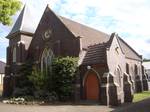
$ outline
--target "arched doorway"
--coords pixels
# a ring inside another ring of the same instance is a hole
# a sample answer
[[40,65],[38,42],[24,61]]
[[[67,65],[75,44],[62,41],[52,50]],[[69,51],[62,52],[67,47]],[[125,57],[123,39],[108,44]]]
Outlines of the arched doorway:
[[88,74],[85,81],[85,86],[86,100],[91,100],[98,101],[99,99],[99,94],[100,90],[99,85],[99,80],[97,76],[94,72],[92,72],[88,73]]

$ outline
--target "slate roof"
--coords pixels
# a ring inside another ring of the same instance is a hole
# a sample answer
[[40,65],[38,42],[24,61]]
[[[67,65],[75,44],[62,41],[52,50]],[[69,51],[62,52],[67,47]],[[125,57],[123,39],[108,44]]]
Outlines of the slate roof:
[[[7,38],[12,34],[14,34],[14,33],[22,31],[23,32],[32,33],[32,35],[35,31],[37,27],[41,17],[35,15],[37,14],[33,13],[32,14],[32,9],[26,5],[25,5],[20,13],[20,14],[15,23],[12,29],[8,35]],[[36,16],[36,20],[35,18]]]
[[4,62],[0,61],[0,74],[4,74],[5,72],[5,68],[6,64]]
[[95,44],[104,43],[102,42],[107,42],[109,39],[109,35],[105,33],[89,27],[85,25],[79,23],[71,20],[64,17],[59,16],[60,19],[65,25],[75,36],[76,37],[81,37],[82,41],[82,44],[83,48],[86,48],[91,45]]

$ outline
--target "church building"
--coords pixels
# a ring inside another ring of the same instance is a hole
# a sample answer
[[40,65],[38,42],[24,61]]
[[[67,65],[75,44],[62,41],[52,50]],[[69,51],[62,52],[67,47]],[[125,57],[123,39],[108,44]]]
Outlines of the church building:
[[7,62],[5,70],[4,85],[4,90],[3,95],[7,96],[11,95],[15,86],[17,81],[15,81],[16,77],[19,76],[18,72],[21,68],[24,63],[30,60],[38,66],[40,70],[45,69],[51,64],[52,57],[62,56],[63,57],[68,56],[75,57],[79,57],[78,63],[79,71],[76,75],[77,79],[76,80],[74,95],[74,99],[78,102],[83,101],[97,101],[102,104],[107,105],[117,105],[126,102],[132,102],[134,92],[140,92],[148,90],[147,77],[145,73],[144,67],[142,65],[142,56],[140,55],[130,46],[116,33],[108,34],[89,27],[76,22],[56,14],[51,10],[49,4],[45,10],[39,22],[35,23],[34,19],[37,17],[32,16],[31,10],[25,5],[11,31],[6,38],[10,39],[9,40],[9,45],[7,48]]

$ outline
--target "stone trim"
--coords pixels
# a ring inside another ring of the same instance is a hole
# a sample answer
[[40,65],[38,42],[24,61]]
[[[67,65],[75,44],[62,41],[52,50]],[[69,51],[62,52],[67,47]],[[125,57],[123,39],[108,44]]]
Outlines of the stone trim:
[[93,68],[92,68],[88,70],[85,74],[83,78],[82,85],[84,87],[85,82],[89,72],[92,71],[95,73],[98,78],[99,82],[101,82],[101,80],[99,79],[101,79],[98,72]]

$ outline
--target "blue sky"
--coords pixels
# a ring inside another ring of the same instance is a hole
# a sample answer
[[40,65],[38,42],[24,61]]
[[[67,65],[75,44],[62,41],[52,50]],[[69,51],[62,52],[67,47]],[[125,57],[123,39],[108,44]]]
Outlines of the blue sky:
[[[22,0],[23,4],[27,3],[26,4],[33,9],[34,12],[41,16],[47,4],[50,4],[52,10],[58,14],[66,17],[76,21],[94,28],[107,33],[110,34],[113,32],[117,32],[120,36],[140,54],[145,58],[150,58],[150,30],[149,32],[150,26],[150,1],[148,0]],[[4,38],[10,31],[12,27],[4,26],[0,24],[0,60],[6,61],[6,48],[8,45],[8,40]],[[15,22],[18,16],[19,12],[14,16],[13,17],[13,21]]]

